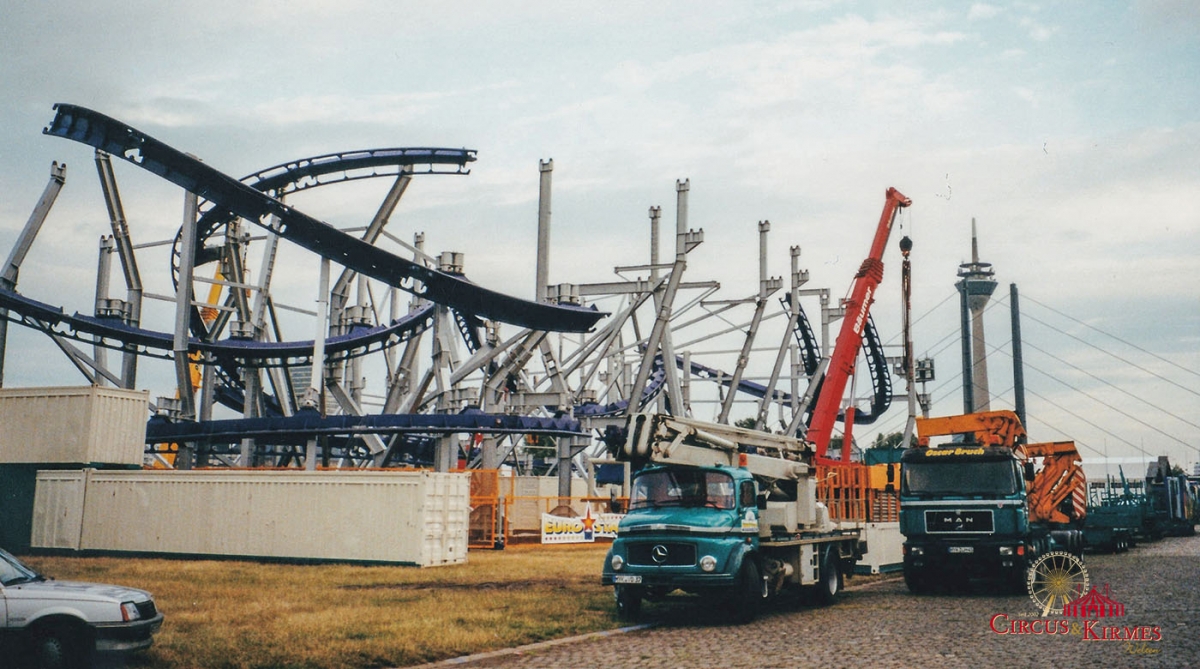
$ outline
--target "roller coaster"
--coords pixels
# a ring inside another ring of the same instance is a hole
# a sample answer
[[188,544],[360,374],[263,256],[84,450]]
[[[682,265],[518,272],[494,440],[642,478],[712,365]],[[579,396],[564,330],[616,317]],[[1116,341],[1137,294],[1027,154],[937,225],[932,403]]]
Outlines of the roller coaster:
[[[66,180],[65,165],[53,165],[49,184],[0,273],[0,384],[9,322],[44,333],[56,343],[89,383],[135,388],[139,358],[173,362],[176,393],[153,401],[147,425],[147,462],[159,466],[378,467],[420,465],[446,470],[462,464],[490,469],[521,464],[519,456],[531,436],[544,435],[555,445],[560,482],[587,470],[582,459],[603,454],[602,433],[653,403],[658,410],[688,416],[708,404],[716,422],[731,422],[735,403],[751,404],[755,428],[805,432],[822,388],[821,363],[830,357],[829,325],[844,314],[827,289],[807,289],[808,272],[799,268],[800,247],[791,247],[790,286],[771,310],[783,281],[767,276],[767,221],[760,222],[759,283],[751,297],[717,301],[717,281],[683,281],[688,255],[703,243],[703,231],[687,228],[689,181],[676,182],[675,258],[660,263],[657,240],[662,208],[650,208],[651,244],[649,263],[614,268],[621,280],[607,283],[539,285],[533,301],[488,289],[466,279],[461,253],[425,254],[422,232],[409,245],[385,229],[409,185],[418,177],[469,174],[476,151],[444,148],[387,148],[332,153],[291,161],[236,179],[124,123],[83,107],[60,103],[44,134],[93,147],[112,234],[102,240],[93,313],[71,313],[17,291],[18,272]],[[173,329],[152,330],[142,323],[142,301],[146,297],[111,158],[116,157],[182,188],[187,215],[170,244],[170,278],[176,317]],[[272,291],[280,239],[315,255],[322,265],[311,339],[285,339],[278,310],[304,311],[278,302]],[[355,235],[303,212],[286,199],[303,191],[368,179],[392,180],[373,220]],[[866,321],[861,346],[872,389],[866,398],[849,398],[856,424],[871,423],[891,406],[893,368],[873,321]],[[117,255],[126,281],[126,300],[109,297],[110,254]],[[820,299],[820,338],[801,303],[815,297]],[[379,377],[382,395],[370,395],[364,369]],[[750,364],[753,353],[774,353],[773,367]],[[697,359],[708,355],[733,360],[725,370]],[[552,163],[542,163],[543,197],[548,197]],[[122,354],[121,370],[108,366],[106,350]],[[762,332],[769,321],[786,323],[773,338]],[[549,252],[538,239],[539,280]],[[254,282],[245,267],[256,256],[262,264]],[[739,346],[732,350],[712,349],[733,338]],[[539,226],[550,224],[547,205],[539,214]],[[242,224],[262,230],[254,238]]]

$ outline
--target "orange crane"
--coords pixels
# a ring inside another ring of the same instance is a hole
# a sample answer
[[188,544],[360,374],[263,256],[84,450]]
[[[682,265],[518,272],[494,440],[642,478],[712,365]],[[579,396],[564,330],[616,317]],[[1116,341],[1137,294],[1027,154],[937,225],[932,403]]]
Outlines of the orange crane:
[[1028,494],[1031,520],[1067,525],[1081,524],[1086,516],[1088,499],[1086,478],[1082,469],[1080,456],[1073,441],[1060,441],[1025,445],[1024,450],[1030,458],[1043,457],[1043,466],[1028,487]]
[[1026,461],[1031,458],[1042,458],[1042,468],[1031,477],[1027,475],[1027,491],[1031,521],[1068,525],[1082,523],[1087,511],[1087,486],[1078,451],[1074,441],[1064,441],[1026,444],[1027,434],[1015,412],[1002,410],[932,418],[917,418],[917,447],[928,447],[931,436],[965,435],[965,441],[978,446],[1010,448],[1019,460]]

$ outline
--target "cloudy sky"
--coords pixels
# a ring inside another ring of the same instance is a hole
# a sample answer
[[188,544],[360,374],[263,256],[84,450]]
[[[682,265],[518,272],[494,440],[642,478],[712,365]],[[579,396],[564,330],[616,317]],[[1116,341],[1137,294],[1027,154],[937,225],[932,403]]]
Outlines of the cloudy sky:
[[[690,226],[705,229],[705,243],[690,255],[688,279],[718,279],[728,299],[756,292],[758,220],[771,220],[770,274],[787,275],[788,246],[799,245],[812,284],[842,295],[864,254],[889,185],[914,199],[900,230],[913,238],[917,351],[935,357],[934,414],[961,411],[954,283],[957,265],[969,258],[971,218],[977,219],[982,260],[993,263],[1000,287],[987,314],[995,409],[1011,406],[1007,287],[1017,283],[1024,311],[1031,436],[1038,440],[1077,439],[1086,457],[1167,454],[1180,463],[1200,461],[1200,295],[1194,267],[1200,247],[1200,5],[1186,1],[1082,3],[840,2],[530,2],[476,3],[245,1],[100,3],[63,0],[49,5],[8,2],[0,14],[0,252],[6,254],[43,188],[53,159],[70,165],[66,187],[19,279],[22,293],[89,313],[95,276],[96,240],[108,225],[89,148],[41,133],[56,101],[78,104],[116,117],[236,177],[303,156],[372,146],[451,146],[479,150],[471,176],[426,178],[409,190],[391,229],[403,238],[425,230],[429,251],[464,251],[472,280],[511,294],[532,298],[539,159],[555,160],[552,283],[613,280],[612,267],[647,261],[647,207],[663,205],[665,230],[673,222],[676,179],[690,179]],[[135,242],[165,239],[177,230],[183,205],[178,189],[123,163],[117,173]],[[5,382],[9,386],[79,383],[80,377],[44,339],[25,331],[12,333]],[[362,225],[380,196],[348,187],[343,194],[296,205],[336,225]],[[896,299],[881,300],[876,312],[886,340],[897,337]],[[897,254],[892,248],[884,293],[896,294]],[[299,259],[290,281],[310,287],[316,281]],[[902,428],[902,412],[862,434]],[[165,276],[147,250],[143,273]],[[166,387],[143,375],[153,396],[171,394]]]

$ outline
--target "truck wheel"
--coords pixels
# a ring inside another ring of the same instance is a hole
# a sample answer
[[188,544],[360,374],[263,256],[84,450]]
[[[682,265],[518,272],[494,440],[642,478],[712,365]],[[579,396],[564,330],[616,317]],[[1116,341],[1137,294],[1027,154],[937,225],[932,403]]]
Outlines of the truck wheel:
[[1028,567],[1016,571],[1007,577],[1007,589],[1010,594],[1015,595],[1028,595]]
[[32,647],[33,665],[36,669],[75,669],[85,666],[84,640],[82,631],[65,625],[56,625],[40,629],[34,634]]
[[627,621],[636,621],[640,614],[642,602],[642,593],[640,588],[634,586],[624,585],[614,585],[614,594],[616,602],[616,609],[618,618]]
[[829,605],[835,602],[841,590],[841,575],[838,565],[836,549],[831,547],[827,549],[821,565],[820,581],[816,586],[816,600],[823,605]]
[[748,556],[744,559],[739,575],[738,583],[733,594],[733,611],[735,620],[740,623],[750,622],[757,616],[764,596],[764,584],[761,578],[759,570],[753,559]]
[[914,594],[926,594],[930,589],[927,577],[923,571],[916,568],[906,568],[904,571],[904,581],[909,591]]

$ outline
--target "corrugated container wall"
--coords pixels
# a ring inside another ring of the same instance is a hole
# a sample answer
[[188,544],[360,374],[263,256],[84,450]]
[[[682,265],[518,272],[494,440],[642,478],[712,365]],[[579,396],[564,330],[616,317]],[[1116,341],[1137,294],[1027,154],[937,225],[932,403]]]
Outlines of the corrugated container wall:
[[469,479],[466,474],[417,471],[379,472],[303,472],[236,470],[178,471],[83,471],[82,496],[77,482],[63,472],[39,472],[31,542],[36,548],[70,548],[93,551],[378,562],[431,566],[466,562],[469,507]]
[[0,463],[60,463],[142,466],[145,443],[145,427],[148,416],[148,392],[104,387],[84,386],[80,387],[0,388]]

